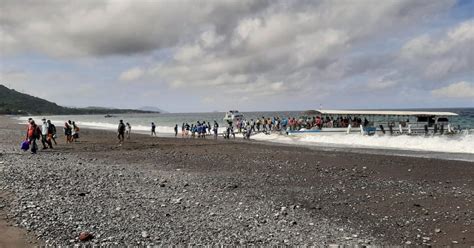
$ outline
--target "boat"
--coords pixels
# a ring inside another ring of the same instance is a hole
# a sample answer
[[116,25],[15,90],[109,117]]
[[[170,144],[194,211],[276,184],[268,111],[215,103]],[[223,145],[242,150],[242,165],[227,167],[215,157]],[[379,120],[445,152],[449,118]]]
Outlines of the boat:
[[223,119],[224,121],[229,122],[236,123],[234,122],[240,121],[244,118],[243,114],[242,114],[237,110],[229,110],[225,115]]
[[115,116],[108,114],[103,117],[105,118],[110,118],[115,117]]
[[290,124],[286,131],[288,135],[331,133],[344,133],[348,134],[355,133],[359,133],[365,135],[383,134],[396,135],[443,135],[460,133],[462,129],[458,126],[456,129],[450,122],[448,118],[459,115],[451,112],[412,111],[371,110],[312,110],[312,115],[303,116],[291,123],[298,123],[293,125]]

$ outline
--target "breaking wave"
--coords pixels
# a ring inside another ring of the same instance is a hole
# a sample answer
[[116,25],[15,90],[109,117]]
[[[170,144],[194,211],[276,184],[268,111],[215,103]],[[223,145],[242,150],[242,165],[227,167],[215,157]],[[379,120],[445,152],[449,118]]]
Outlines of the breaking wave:
[[391,149],[421,151],[428,151],[454,153],[463,153],[474,154],[474,134],[463,134],[452,136],[410,136],[406,135],[394,136],[383,135],[365,136],[358,134],[323,134],[319,133],[314,135],[305,135],[291,136],[276,134],[272,134],[268,135],[262,133],[251,136],[257,140],[281,143],[292,144],[322,146],[327,145],[339,147],[364,148]]

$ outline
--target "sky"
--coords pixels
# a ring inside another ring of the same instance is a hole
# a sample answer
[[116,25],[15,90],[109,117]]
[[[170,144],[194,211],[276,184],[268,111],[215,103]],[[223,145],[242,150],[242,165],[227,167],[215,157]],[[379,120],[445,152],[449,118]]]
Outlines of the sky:
[[236,0],[109,0],[103,1],[91,0],[71,1],[1,0],[0,5],[0,83],[19,91],[41,97],[65,106],[97,106],[121,108],[138,108],[144,106],[153,106],[172,112],[203,112],[236,109],[243,111],[329,109],[474,107],[474,0],[294,0],[264,0],[258,1]]

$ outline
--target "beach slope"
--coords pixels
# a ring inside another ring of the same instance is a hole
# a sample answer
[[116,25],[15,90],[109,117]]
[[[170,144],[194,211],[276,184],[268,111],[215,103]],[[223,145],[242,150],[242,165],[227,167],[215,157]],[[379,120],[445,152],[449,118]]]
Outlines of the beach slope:
[[10,226],[16,225],[28,231],[28,236],[47,244],[62,245],[79,243],[80,232],[91,233],[90,243],[130,245],[171,244],[295,245],[326,244],[391,244],[474,245],[473,219],[474,163],[468,162],[319,150],[240,140],[231,141],[207,139],[155,138],[136,134],[122,146],[118,146],[114,132],[82,129],[80,142],[66,145],[62,139],[54,150],[40,151],[37,155],[21,152],[18,147],[26,128],[5,117],[0,117],[0,191],[10,196],[1,198],[2,214]]

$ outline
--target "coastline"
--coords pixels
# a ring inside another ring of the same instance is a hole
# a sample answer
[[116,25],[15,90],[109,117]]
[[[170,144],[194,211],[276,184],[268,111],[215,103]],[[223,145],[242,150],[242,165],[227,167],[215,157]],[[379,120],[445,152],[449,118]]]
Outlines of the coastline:
[[[473,135],[455,137],[417,136],[361,136],[357,134],[349,135],[335,135],[318,137],[319,135],[311,137],[302,137],[283,135],[275,133],[268,135],[261,133],[256,133],[252,135],[251,141],[266,144],[306,148],[325,151],[335,151],[348,152],[362,154],[369,154],[428,158],[446,160],[452,160],[474,162],[474,151],[472,147]],[[117,123],[83,122],[77,122],[82,129],[105,130],[105,131],[116,132]],[[167,138],[174,137],[173,127],[169,126],[158,126],[158,136]],[[133,132],[137,134],[149,135],[149,127],[134,125]],[[53,123],[61,129],[63,122],[57,120],[57,116],[54,116]],[[21,122],[26,122],[26,116],[22,119],[17,117],[11,117]],[[235,133],[237,140],[242,140],[242,134]],[[224,132],[225,128],[221,126],[219,132],[220,133]],[[178,138],[181,137],[181,131],[179,131]],[[70,118],[74,116],[66,116]]]
[[[20,152],[18,143],[23,134],[24,127],[15,123],[7,117],[0,117],[2,140],[0,144],[2,167],[1,191],[8,190],[16,199],[5,204],[8,220],[23,227],[47,244],[75,244],[80,230],[91,231],[96,237],[89,242],[104,244],[248,244],[260,245],[285,244],[292,245],[315,244],[417,244],[450,245],[455,241],[466,246],[474,244],[472,225],[473,211],[472,200],[474,185],[474,163],[469,162],[348,152],[341,150],[323,150],[244,140],[180,139],[162,137],[152,138],[145,135],[135,135],[121,147],[116,146],[116,136],[109,131],[88,129],[81,129],[81,138],[79,144],[65,145],[61,134],[58,149],[45,151],[35,156]],[[54,218],[58,221],[36,221],[39,217],[48,218]],[[130,223],[130,228],[118,228],[124,223]],[[32,217],[20,217],[31,211]],[[100,225],[99,220],[106,221],[106,225]],[[90,213],[89,209],[102,210]]]

